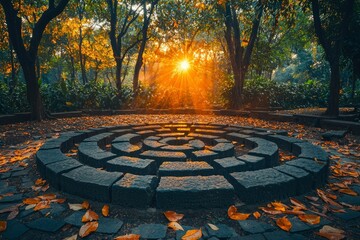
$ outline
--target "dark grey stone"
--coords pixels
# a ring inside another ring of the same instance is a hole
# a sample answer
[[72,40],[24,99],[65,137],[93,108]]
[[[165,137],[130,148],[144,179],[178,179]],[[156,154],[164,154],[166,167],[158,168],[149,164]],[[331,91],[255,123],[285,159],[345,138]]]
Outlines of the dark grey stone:
[[288,165],[293,166],[304,169],[305,170],[309,172],[312,177],[312,188],[319,187],[325,184],[327,179],[328,173],[328,167],[325,163],[321,161],[317,162],[313,160],[301,158],[299,158],[294,160],[288,161],[284,164]]
[[283,231],[276,231],[272,232],[268,232],[264,233],[265,238],[268,240],[306,240],[309,239],[302,235],[293,233],[294,234],[287,233]]
[[258,233],[262,233],[268,231],[272,231],[276,229],[275,227],[267,223],[259,221],[260,220],[245,220],[241,221],[238,221],[239,224],[242,229],[243,230],[248,233],[253,234]]
[[317,146],[314,145],[308,142],[305,142],[301,143],[295,143],[293,144],[292,153],[300,158],[307,158],[309,159],[321,161],[328,162],[329,156],[321,147]]
[[162,239],[166,237],[167,227],[166,225],[158,224],[142,224],[137,227],[132,229],[132,233],[141,235],[141,238],[146,239]]
[[341,219],[347,221],[360,217],[360,213],[359,211],[355,211],[348,209],[347,208],[345,213],[334,213],[334,214],[336,217]]
[[360,205],[360,196],[355,196],[345,195],[345,194],[343,195],[338,198],[338,202],[344,202],[351,205]]
[[292,145],[295,143],[299,143],[303,142],[302,140],[295,138],[286,136],[278,135],[269,135],[265,138],[275,143],[282,149],[286,150],[290,152],[292,152]]
[[186,157],[185,153],[181,152],[163,151],[147,150],[149,151],[145,151],[139,155],[146,158],[148,158],[153,159],[161,162],[166,161],[185,161],[187,157]]
[[139,131],[152,130],[157,129],[162,127],[159,125],[152,125],[154,124],[151,125],[139,126],[131,128],[135,131]]
[[156,170],[156,163],[154,160],[137,158],[134,157],[122,156],[121,157],[115,158],[106,162],[106,169],[109,171],[127,172],[129,173],[142,175],[146,175],[155,174]]
[[220,137],[216,135],[203,134],[197,133],[191,133],[187,135],[189,136],[187,137],[193,137],[193,138],[202,140],[203,142],[211,144],[216,139]]
[[61,188],[62,190],[71,194],[75,194],[81,196],[85,198],[89,198],[100,201],[110,202],[111,198],[110,193],[112,185],[124,175],[119,172],[108,172],[100,170],[87,166],[83,166],[78,168],[74,169],[69,172],[62,174],[60,180]]
[[64,160],[69,160],[70,158],[63,154],[60,149],[50,149],[48,150],[40,150],[36,153],[36,157],[37,169],[41,175],[41,176],[45,177],[46,167],[46,165],[57,162],[66,161]]
[[238,157],[237,158],[242,161],[246,163],[247,165],[247,169],[250,170],[257,170],[262,169],[266,167],[266,161],[264,157],[256,156],[246,154]]
[[54,187],[58,189],[60,189],[60,178],[61,174],[72,170],[81,166],[83,166],[80,162],[74,159],[69,159],[67,160],[46,165],[46,171],[45,175],[48,182]]
[[233,156],[235,152],[234,147],[235,146],[231,143],[218,143],[214,146],[209,148],[209,150],[219,153],[220,156],[223,157],[228,157]]
[[293,218],[289,218],[290,223],[291,221],[292,226],[290,230],[290,232],[294,233],[299,232],[310,230],[312,228],[309,225],[303,222],[297,217],[291,217]]
[[65,222],[61,220],[56,220],[49,218],[40,218],[27,223],[27,225],[28,227],[34,229],[47,232],[55,232],[57,231],[65,225]]
[[114,234],[118,232],[121,228],[123,226],[123,222],[121,220],[109,218],[100,217],[99,222],[98,220],[99,225],[97,230],[96,231],[96,232],[108,234]]
[[216,230],[212,230],[208,225],[205,226],[205,230],[203,234],[205,236],[203,237],[209,238],[214,237],[220,239],[226,239],[232,237],[237,236],[237,235],[234,229],[224,224],[216,224],[216,225],[219,229],[215,231]]
[[46,209],[43,209],[39,211],[44,215],[48,214],[49,212],[50,214],[50,216],[55,217],[60,216],[65,210],[65,208],[61,205],[56,203],[52,203],[50,208]]
[[270,168],[269,169],[265,169],[253,171],[230,173],[230,177],[231,175],[230,181],[233,185],[239,198],[246,203],[264,202],[275,199],[281,199],[295,194],[295,179],[274,169]]
[[211,129],[203,129],[195,128],[195,133],[205,134],[214,135],[221,136],[225,134],[226,132],[226,131]]
[[5,203],[18,202],[22,200],[23,198],[23,194],[21,193],[17,194],[16,194],[9,196],[4,196],[4,197],[0,199],[0,203]]
[[205,176],[214,175],[215,171],[213,167],[211,166],[206,162],[200,161],[196,161],[192,162],[188,161],[189,162],[164,162],[160,165],[159,172],[159,176],[191,176],[200,175]]
[[248,135],[242,134],[234,132],[235,133],[229,133],[225,136],[227,136],[227,139],[238,142],[238,143],[243,144],[245,143],[245,139],[251,137]]
[[11,174],[11,172],[8,172],[0,174],[0,179],[2,180],[10,178]]
[[156,176],[150,175],[143,176],[130,174],[128,172],[123,178],[115,183],[112,187],[112,203],[119,204],[124,206],[139,207],[148,207],[151,203],[153,199],[155,193],[155,189],[158,183],[158,179]]
[[312,189],[313,181],[311,174],[303,169],[292,166],[291,165],[283,164],[283,165],[275,167],[273,168],[294,178],[295,178],[296,184],[296,194],[299,195],[308,192]]
[[68,224],[78,227],[81,227],[83,225],[82,220],[83,215],[87,212],[84,211],[78,211],[74,212],[63,220]]
[[220,157],[218,153],[205,149],[203,150],[193,151],[192,154],[193,155],[195,160],[207,161],[215,159]]
[[162,177],[156,192],[156,199],[157,207],[165,209],[176,208],[185,208],[218,207],[223,208],[233,203],[234,199],[234,190],[230,183],[229,184],[223,176],[216,175],[212,176],[200,176],[178,177]]
[[25,170],[17,171],[12,173],[11,177],[14,178],[14,177],[27,176],[29,174],[29,170],[27,169]]
[[327,141],[335,140],[344,138],[346,135],[348,131],[340,130],[337,131],[333,130],[332,131],[328,131],[322,134],[322,138]]
[[154,140],[149,140],[148,138],[143,141],[143,145],[146,150],[158,149],[159,148],[166,145],[166,144],[158,142],[160,141]]
[[194,140],[189,141],[189,145],[194,148],[198,150],[201,150],[205,148],[205,145],[203,141],[196,139]]
[[125,134],[116,138],[112,141],[113,143],[122,142],[127,142],[134,143],[138,142],[141,138],[142,137],[138,134],[130,133],[126,133],[128,134]]
[[100,146],[104,147],[105,145],[110,143],[111,136],[115,133],[109,132],[111,133],[107,132],[108,133],[103,133],[95,135],[91,137],[84,139],[83,142],[95,142]]
[[162,133],[155,135],[162,138],[173,137],[184,137],[185,135],[185,133],[184,132],[180,133],[182,132],[172,132],[168,133]]
[[222,169],[229,173],[232,172],[237,172],[244,171],[248,169],[247,165],[244,161],[240,161],[240,160],[234,157],[226,157],[228,158],[215,159],[213,163],[218,169],[222,170]]
[[12,221],[8,221],[6,230],[2,233],[2,237],[5,239],[18,239],[25,233],[30,229],[28,227],[17,220],[10,220]]
[[141,151],[141,147],[137,145],[132,144],[129,142],[118,142],[112,144],[111,151],[117,154],[122,155],[130,156],[134,156],[138,155]]
[[266,166],[269,167],[277,165],[279,161],[279,157],[278,148],[276,144],[272,142],[263,139],[257,138],[253,137],[255,138],[247,138],[248,141],[254,142],[256,147],[248,152],[249,155],[253,155],[257,156],[264,157],[266,162]]

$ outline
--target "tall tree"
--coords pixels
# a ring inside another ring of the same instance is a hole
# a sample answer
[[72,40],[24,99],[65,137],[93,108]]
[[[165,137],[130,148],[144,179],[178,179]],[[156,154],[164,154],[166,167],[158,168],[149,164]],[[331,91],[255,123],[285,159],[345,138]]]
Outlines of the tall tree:
[[143,14],[143,23],[141,33],[142,31],[142,37],[140,45],[136,62],[134,71],[133,82],[133,91],[135,95],[137,94],[139,86],[139,75],[141,68],[143,64],[143,56],[148,38],[148,29],[151,22],[151,18],[153,14],[155,6],[159,1],[160,0],[155,0],[151,1],[149,11],[147,8],[147,0],[143,0],[142,2]]
[[311,0],[315,31],[318,41],[323,48],[325,52],[326,59],[329,63],[331,72],[328,105],[326,112],[326,115],[333,116],[339,116],[339,104],[341,84],[340,73],[340,58],[342,55],[342,46],[345,38],[348,33],[349,24],[351,20],[354,4],[354,0],[340,0],[336,1],[318,0]]
[[31,109],[31,116],[33,120],[40,120],[45,117],[45,113],[41,99],[39,81],[36,71],[36,61],[38,53],[38,49],[44,32],[49,22],[60,14],[65,8],[69,1],[70,0],[60,0],[56,5],[55,0],[49,0],[47,9],[42,14],[38,20],[34,25],[31,36],[30,42],[29,44],[25,43],[22,34],[22,20],[19,16],[18,13],[21,7],[18,2],[7,0],[0,0],[0,3],[4,10],[10,40],[22,68],[26,82],[27,90],[27,96]]

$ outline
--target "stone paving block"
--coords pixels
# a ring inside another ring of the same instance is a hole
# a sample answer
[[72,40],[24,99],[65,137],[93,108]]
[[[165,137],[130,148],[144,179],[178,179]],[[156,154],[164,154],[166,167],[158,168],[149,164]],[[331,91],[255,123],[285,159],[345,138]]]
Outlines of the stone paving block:
[[144,175],[155,174],[156,170],[156,161],[148,159],[135,158],[135,157],[122,156],[110,160],[108,161],[107,162],[105,166],[108,171],[114,171],[130,173],[141,175]]
[[320,147],[312,144],[308,142],[305,142],[301,143],[295,143],[293,144],[292,153],[300,158],[306,158],[314,160],[315,159],[319,161],[321,161],[328,162],[329,158],[329,155]]
[[227,158],[216,159],[213,161],[213,165],[216,166],[217,169],[221,170],[225,170],[225,173],[246,171],[248,168],[247,164],[243,161],[240,160],[234,157],[225,157]]
[[40,211],[43,216],[46,216],[48,214],[52,217],[57,217],[61,215],[65,210],[65,206],[64,208],[61,204],[53,203],[52,203],[50,208],[46,209],[44,209],[40,210]]
[[185,134],[183,131],[182,133],[178,132],[171,132],[167,133],[161,133],[156,135],[156,136],[164,138],[171,137],[184,137],[185,135]]
[[185,146],[185,144],[183,145],[168,145],[160,147],[161,150],[168,151],[184,152],[185,154],[189,154],[195,149],[193,148],[187,144]]
[[252,170],[257,170],[262,169],[266,167],[266,161],[264,157],[256,156],[246,154],[244,155],[239,156],[236,158],[246,163],[249,171]]
[[29,174],[29,170],[27,169],[25,170],[13,172],[11,176],[12,178],[16,177],[27,176]]
[[220,157],[218,153],[205,149],[203,150],[193,151],[192,154],[195,160],[208,161],[215,159]]
[[51,149],[49,150],[39,150],[36,154],[36,158],[37,168],[41,176],[45,176],[46,169],[46,165],[57,162],[66,161],[64,160],[69,160],[70,158],[63,154],[60,150],[61,149]]
[[160,143],[159,141],[155,140],[149,140],[148,138],[143,141],[143,143],[144,149],[148,150],[159,149],[161,147],[167,145],[164,143]]
[[66,151],[70,149],[73,145],[72,137],[70,137],[62,136],[64,137],[54,138],[47,141],[41,146],[40,150],[59,149],[65,152]]
[[108,160],[113,158],[117,156],[113,153],[106,151],[102,150],[97,144],[97,142],[81,142],[78,149],[79,160],[87,165],[97,168],[103,168],[105,165],[107,160]]
[[200,175],[205,176],[214,175],[215,171],[213,167],[211,166],[206,162],[200,161],[196,161],[192,162],[188,161],[189,162],[164,162],[160,165],[159,172],[159,176],[193,176]]
[[132,233],[141,235],[141,238],[144,239],[163,239],[166,237],[167,227],[166,225],[158,224],[142,224],[137,227],[132,229]]
[[313,178],[310,173],[300,168],[285,164],[273,168],[294,178],[295,178],[296,184],[296,194],[298,195],[311,191],[313,182]]
[[143,131],[137,131],[136,134],[140,135],[142,138],[150,136],[155,134],[156,132],[152,130],[145,130]]
[[232,237],[237,236],[237,234],[234,229],[224,224],[216,224],[216,225],[219,229],[215,231],[216,230],[212,230],[208,225],[205,226],[205,230],[203,231],[203,235],[205,238],[209,238],[214,237],[220,239],[226,239]]
[[239,143],[240,144],[244,144],[246,139],[250,137],[249,135],[242,134],[234,132],[232,133],[228,133],[226,136],[226,138],[232,141],[235,141]]
[[82,220],[83,215],[87,212],[85,211],[76,211],[71,214],[72,215],[67,216],[64,220],[66,223],[77,227],[81,227],[83,225]]
[[324,133],[321,135],[324,140],[329,141],[341,139],[345,137],[348,131],[340,130],[337,131],[333,130],[332,131],[328,131]]
[[115,138],[112,142],[112,143],[125,142],[129,142],[133,144],[138,142],[141,138],[142,137],[138,134],[132,133],[128,133],[126,134],[125,134]]
[[209,150],[213,151],[218,153],[220,157],[229,157],[234,155],[235,153],[235,146],[231,143],[218,143],[214,146],[209,148]]
[[265,169],[253,171],[230,173],[231,178],[229,180],[233,185],[239,198],[246,203],[251,203],[264,202],[276,199],[281,199],[290,196],[295,195],[295,179],[274,169],[270,168],[269,169]]
[[7,227],[5,231],[3,232],[1,236],[5,239],[18,239],[25,233],[30,229],[25,225],[17,220],[11,220],[7,222]]
[[0,199],[0,203],[5,203],[20,202],[23,198],[23,194],[21,193],[17,193],[19,194],[15,194],[10,196],[5,196]]
[[108,218],[100,217],[98,223],[99,221],[99,225],[97,230],[95,231],[99,233],[110,234],[114,234],[118,232],[121,228],[123,226],[123,222],[120,220],[112,218]]
[[218,207],[223,208],[233,203],[234,197],[234,190],[230,183],[222,176],[216,175],[211,176],[200,176],[178,177],[162,177],[156,192],[156,203],[158,208],[167,209],[174,208],[178,209],[185,208]]
[[191,133],[187,135],[189,136],[187,137],[194,137],[192,138],[198,139],[206,143],[211,144],[213,143],[215,139],[219,138],[219,136],[215,135],[205,134],[195,133]]
[[299,158],[294,160],[288,161],[284,164],[288,165],[293,166],[304,169],[305,170],[309,172],[312,177],[312,188],[319,187],[325,184],[327,179],[328,173],[328,166],[322,162],[317,162],[313,160],[301,158]]
[[286,150],[290,152],[292,152],[292,145],[295,143],[299,143],[304,142],[301,140],[296,138],[280,135],[269,135],[265,137],[267,138],[266,139],[271,141],[275,143],[279,146],[279,148]]
[[355,211],[348,209],[344,210],[347,212],[343,213],[334,213],[334,214],[336,217],[346,221],[352,220],[360,217],[360,213],[359,211]]
[[194,140],[190,140],[189,143],[190,146],[198,150],[201,150],[205,148],[205,145],[203,141],[196,139]]
[[238,221],[239,225],[240,225],[241,229],[248,233],[253,234],[259,233],[263,233],[268,231],[272,231],[276,229],[274,226],[267,223],[263,222],[259,220],[245,220],[241,221]]
[[110,191],[113,184],[123,176],[123,173],[117,172],[108,172],[100,170],[87,166],[82,166],[61,175],[60,179],[61,189],[66,192],[71,194],[75,194],[85,198],[89,198],[100,201],[109,202],[111,201]]
[[185,153],[181,152],[164,151],[148,150],[143,152],[140,155],[141,157],[148,158],[156,160],[160,162],[167,161],[185,161],[187,157],[186,157]]
[[80,162],[74,159],[69,159],[67,160],[46,165],[46,171],[45,173],[46,179],[51,185],[52,186],[58,189],[60,189],[60,178],[61,174],[72,170],[79,167],[83,166]]
[[303,222],[297,217],[290,217],[292,218],[288,218],[292,225],[292,228],[290,230],[291,233],[295,233],[309,230],[312,228],[309,225]]
[[206,134],[213,135],[222,136],[227,132],[222,130],[208,129],[196,128],[194,130],[196,131],[194,131],[195,133]]
[[139,131],[152,130],[161,128],[161,125],[144,125],[146,126],[141,126],[133,127],[132,129],[135,131]]
[[141,151],[141,147],[137,145],[134,145],[129,142],[118,142],[112,144],[111,151],[117,154],[122,155],[130,156],[134,156],[138,155]]
[[103,133],[95,135],[91,137],[84,139],[83,142],[96,142],[98,145],[99,146],[103,147],[108,144],[111,143],[111,136],[113,136],[113,133],[109,132],[105,133]]
[[285,231],[275,231],[273,232],[268,232],[264,233],[266,240],[307,240],[308,238],[302,235],[293,233],[292,234],[284,232]]
[[248,152],[249,155],[253,155],[257,156],[264,157],[266,161],[266,166],[269,167],[277,165],[279,161],[279,154],[277,145],[274,143],[263,139],[257,138],[248,138],[247,140],[254,142],[256,145],[256,147]]
[[56,220],[49,218],[40,218],[27,223],[27,225],[28,227],[33,229],[48,232],[55,232],[57,231],[65,225],[65,222],[62,220]]
[[124,206],[139,207],[145,207],[149,206],[153,199],[156,187],[158,183],[158,179],[156,176],[150,175],[143,176],[130,174],[128,172],[123,178],[115,183],[112,187],[112,203],[119,204]]
[[351,205],[360,205],[360,196],[353,196],[347,195],[343,194],[345,195],[340,196],[338,199],[339,202],[344,202]]

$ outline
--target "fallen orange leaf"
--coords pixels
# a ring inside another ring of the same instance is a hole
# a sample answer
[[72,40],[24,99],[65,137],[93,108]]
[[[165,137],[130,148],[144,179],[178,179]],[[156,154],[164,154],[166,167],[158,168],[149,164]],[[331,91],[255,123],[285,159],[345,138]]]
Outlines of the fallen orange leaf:
[[314,234],[316,234],[320,236],[324,237],[330,240],[340,240],[345,238],[345,231],[343,231],[343,230],[331,227],[332,226],[325,225],[324,227]]
[[179,214],[173,211],[167,211],[165,212],[164,213],[165,217],[171,222],[177,222],[177,221],[182,219],[184,216],[184,214]]
[[290,221],[288,220],[286,216],[283,217],[276,220],[276,222],[277,226],[281,228],[281,229],[285,231],[289,231],[291,229],[292,225]]
[[89,209],[83,216],[82,218],[82,222],[97,221],[99,218],[98,214],[97,214],[93,211]]
[[102,214],[104,217],[108,217],[109,215],[109,205],[105,204],[102,209]]
[[42,199],[36,198],[25,198],[27,199],[23,199],[23,203],[28,205],[35,204],[39,203],[41,200]]
[[315,215],[311,214],[305,214],[303,215],[298,215],[298,217],[301,221],[306,222],[312,225],[314,225],[319,224],[321,219],[320,220],[320,216]]
[[339,189],[338,191],[345,194],[353,196],[357,196],[358,195],[357,192],[354,191],[349,188],[344,188],[346,189]]
[[50,208],[50,201],[44,200],[45,201],[41,201],[35,205],[37,206],[34,207],[34,211],[38,211],[43,209],[47,209]]
[[260,209],[266,213],[274,215],[280,214],[284,213],[282,212],[281,211],[266,207],[260,207]]
[[35,183],[36,186],[43,186],[46,182],[47,181],[41,178],[40,178],[36,180]]
[[2,232],[6,230],[7,226],[7,222],[5,221],[0,221],[0,232]]
[[128,235],[119,236],[114,238],[114,240],[139,240],[141,236],[136,234],[126,234]]
[[168,227],[176,231],[180,230],[184,231],[183,227],[178,223],[176,222],[170,222],[168,225]]
[[201,238],[202,237],[202,233],[201,229],[196,229],[192,230],[188,230],[185,234],[181,239],[182,240],[197,240]]
[[51,193],[49,194],[45,194],[37,197],[43,200],[52,200],[56,199],[56,195]]
[[271,204],[274,208],[276,210],[283,212],[287,209],[289,209],[287,208],[289,207],[284,204],[280,202],[278,202],[274,201],[276,202],[271,202]]
[[68,203],[70,209],[76,211],[82,210],[83,208],[82,204],[74,204]]
[[257,219],[259,219],[261,216],[261,214],[257,211],[253,213],[253,216]]
[[233,205],[229,207],[228,211],[228,215],[230,219],[235,220],[245,220],[252,214],[248,214],[242,213],[237,212],[237,208]]
[[82,238],[87,236],[93,232],[95,232],[97,230],[98,226],[98,222],[96,221],[92,222],[89,222],[85,224],[80,228],[79,232],[79,236],[82,237]]
[[88,201],[84,201],[82,204],[83,209],[89,209],[90,205]]
[[290,202],[294,205],[300,209],[297,210],[307,210],[307,208],[303,203],[298,200],[294,198],[290,198]]

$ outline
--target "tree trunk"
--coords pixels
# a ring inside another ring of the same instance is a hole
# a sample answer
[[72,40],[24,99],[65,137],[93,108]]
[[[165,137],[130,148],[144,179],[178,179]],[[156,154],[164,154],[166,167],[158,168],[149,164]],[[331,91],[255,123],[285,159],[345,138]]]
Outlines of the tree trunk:
[[71,66],[71,75],[70,77],[72,82],[75,82],[75,62],[74,57],[70,56]]
[[121,75],[122,67],[122,60],[116,60],[116,75],[115,73],[116,86],[118,90],[119,94],[120,94],[122,87]]
[[10,57],[11,63],[11,81],[9,85],[9,93],[12,94],[16,85],[17,85],[16,72],[14,56],[13,49],[11,42],[9,42]]
[[328,102],[328,106],[326,111],[326,115],[333,116],[335,117],[339,115],[339,108],[340,90],[341,86],[340,75],[340,69],[339,58],[333,60],[330,64],[331,74],[329,94]]

